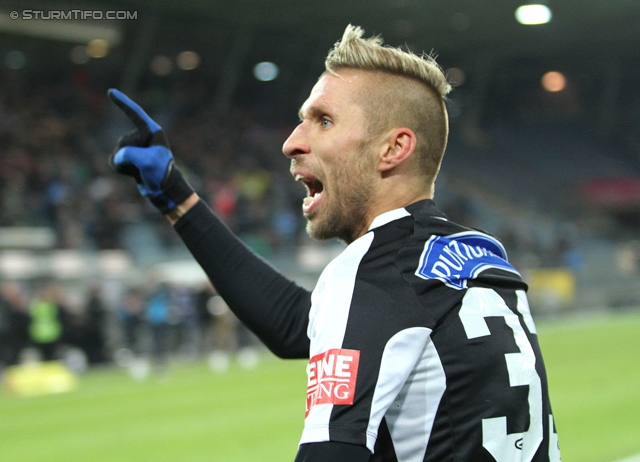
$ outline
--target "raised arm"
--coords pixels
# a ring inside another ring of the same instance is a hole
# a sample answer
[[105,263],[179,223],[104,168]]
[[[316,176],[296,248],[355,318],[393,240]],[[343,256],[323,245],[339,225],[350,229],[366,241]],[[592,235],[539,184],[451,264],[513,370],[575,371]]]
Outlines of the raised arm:
[[278,356],[288,358],[309,358],[309,340],[306,334],[311,298],[310,293],[282,275],[240,241],[197,195],[176,166],[165,132],[142,108],[118,90],[113,89],[108,92],[110,98],[123,110],[136,127],[134,131],[122,137],[110,159],[111,166],[118,172],[134,178],[142,195],[146,197],[168,218],[182,238],[217,290],[240,320],[250,329]]

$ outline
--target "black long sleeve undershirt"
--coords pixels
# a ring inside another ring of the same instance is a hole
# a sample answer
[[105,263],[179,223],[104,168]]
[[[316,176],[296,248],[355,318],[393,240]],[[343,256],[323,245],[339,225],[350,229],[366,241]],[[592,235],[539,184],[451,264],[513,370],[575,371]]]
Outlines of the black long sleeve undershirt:
[[311,304],[311,293],[285,277],[240,241],[203,201],[199,202],[181,217],[174,227],[196,260],[204,270],[218,292],[238,318],[261,339],[272,352],[282,358],[309,358],[309,340],[307,336],[308,316]]

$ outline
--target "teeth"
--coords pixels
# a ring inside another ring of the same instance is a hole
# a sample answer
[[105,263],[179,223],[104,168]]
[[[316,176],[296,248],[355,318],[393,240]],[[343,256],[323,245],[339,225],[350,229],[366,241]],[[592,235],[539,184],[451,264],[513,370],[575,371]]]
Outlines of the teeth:
[[313,196],[308,196],[303,199],[303,204],[306,206],[310,206],[314,201],[318,195],[320,193],[316,192]]

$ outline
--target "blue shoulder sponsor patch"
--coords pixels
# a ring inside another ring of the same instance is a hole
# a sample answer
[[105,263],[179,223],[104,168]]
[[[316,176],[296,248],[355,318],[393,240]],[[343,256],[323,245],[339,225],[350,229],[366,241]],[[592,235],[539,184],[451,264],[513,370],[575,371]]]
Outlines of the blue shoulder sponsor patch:
[[480,232],[469,231],[446,236],[432,236],[426,243],[415,274],[424,279],[438,279],[448,286],[460,290],[466,288],[468,280],[476,278],[482,271],[493,268],[519,274],[515,268],[508,262],[505,249],[498,240]]

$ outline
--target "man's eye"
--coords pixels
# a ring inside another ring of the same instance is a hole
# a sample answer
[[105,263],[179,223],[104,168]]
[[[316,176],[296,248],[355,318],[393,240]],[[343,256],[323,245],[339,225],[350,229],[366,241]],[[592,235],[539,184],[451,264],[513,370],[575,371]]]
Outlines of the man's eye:
[[322,126],[325,127],[329,126],[331,123],[332,122],[325,118],[324,117],[321,121]]

